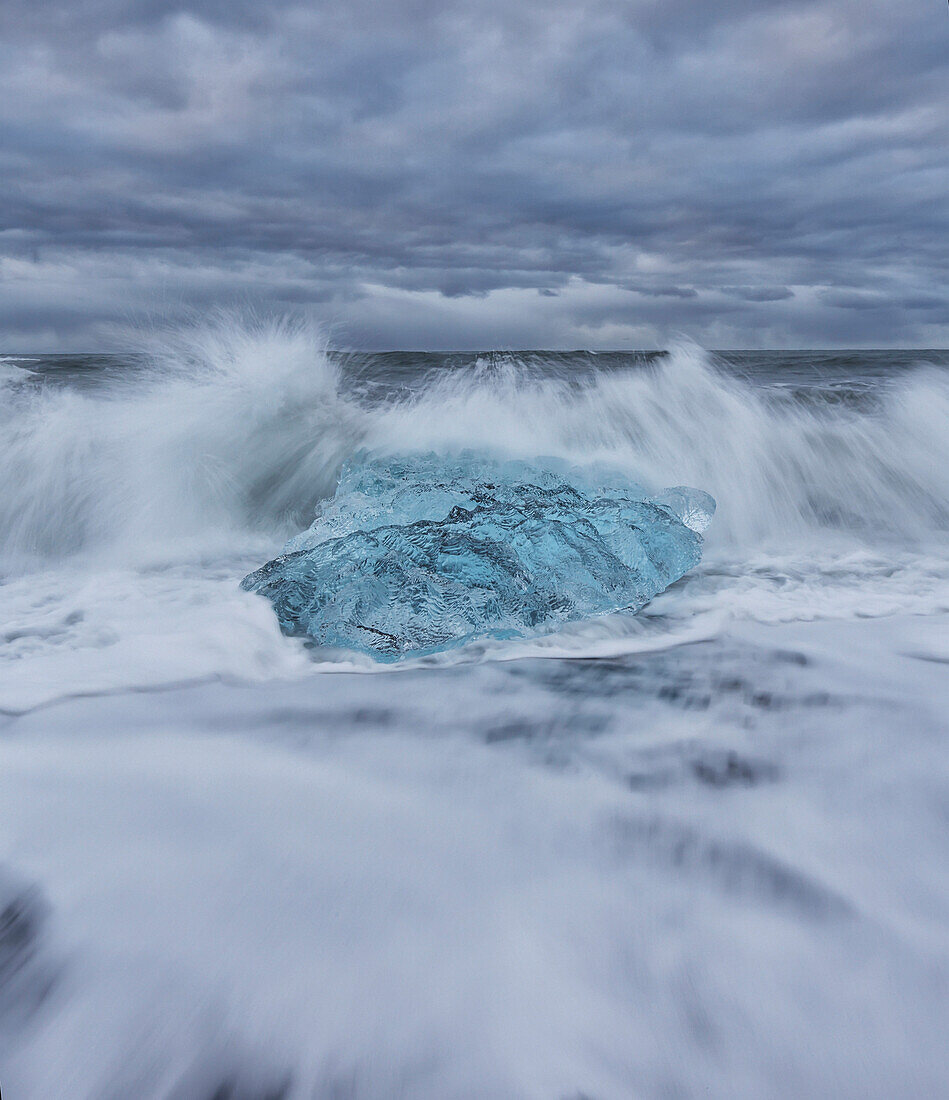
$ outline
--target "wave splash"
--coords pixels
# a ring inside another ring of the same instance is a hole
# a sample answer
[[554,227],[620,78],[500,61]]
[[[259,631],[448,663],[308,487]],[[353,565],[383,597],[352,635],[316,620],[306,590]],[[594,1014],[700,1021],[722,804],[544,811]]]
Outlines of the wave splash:
[[431,452],[448,455],[467,449],[528,460],[548,455],[572,464],[607,463],[650,492],[677,483],[703,486],[720,506],[713,539],[717,546],[747,546],[837,532],[929,541],[949,527],[949,384],[945,371],[924,367],[889,389],[871,412],[795,405],[720,372],[708,355],[691,346],[679,347],[657,365],[591,375],[578,382],[553,362],[535,365],[511,357],[495,359],[472,371],[438,371],[413,393],[374,403],[344,383],[343,370],[314,328],[288,322],[243,323],[230,316],[179,334],[148,351],[149,371],[93,391],[5,382],[0,419],[0,556],[6,564],[87,552],[125,558],[172,544],[218,547],[254,532],[275,544],[309,523],[320,504],[333,494],[342,465],[362,448],[377,456]]
[[85,550],[121,559],[183,540],[200,543],[251,529],[269,534],[308,522],[319,502],[333,491],[340,466],[366,432],[367,414],[342,396],[339,372],[318,332],[307,325],[282,322],[241,325],[223,320],[155,341],[146,354],[147,366],[96,390],[25,386],[7,389],[0,419],[0,554],[4,559],[59,558]]

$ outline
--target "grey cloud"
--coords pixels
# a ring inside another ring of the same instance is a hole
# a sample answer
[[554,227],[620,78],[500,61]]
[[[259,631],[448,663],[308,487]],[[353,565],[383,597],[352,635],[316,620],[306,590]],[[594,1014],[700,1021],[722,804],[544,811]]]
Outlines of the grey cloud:
[[[707,342],[845,343],[933,341],[933,325],[944,324],[949,129],[943,13],[890,0],[547,0],[354,1],[346,5],[210,0],[53,0],[45,5],[5,0],[0,19],[0,339],[88,340],[112,317],[221,301],[314,306],[368,344],[450,345],[459,342],[533,344],[542,335],[572,347],[586,340],[653,339],[684,330]],[[532,296],[509,316],[504,305],[522,290]]]
[[768,302],[785,300],[794,297],[793,291],[787,286],[740,286],[736,287],[721,287],[722,292],[734,297],[750,302]]
[[949,298],[921,295],[901,298],[898,303],[901,308],[907,310],[939,310],[946,312],[949,308]]
[[892,304],[884,295],[878,293],[855,290],[831,290],[819,291],[819,299],[828,305],[841,309],[860,310],[878,309]]
[[632,290],[639,294],[649,297],[667,297],[683,299],[697,298],[698,292],[692,287],[684,287],[672,285],[647,286],[629,285],[628,289]]

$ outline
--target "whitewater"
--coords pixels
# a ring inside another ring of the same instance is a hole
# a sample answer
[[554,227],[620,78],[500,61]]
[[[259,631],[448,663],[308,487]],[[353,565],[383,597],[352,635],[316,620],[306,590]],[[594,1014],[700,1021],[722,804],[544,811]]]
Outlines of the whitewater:
[[[105,356],[5,356],[0,363],[0,1085],[11,1096],[211,1100],[217,1098],[625,1100],[630,1097],[941,1097],[949,1092],[944,1033],[949,1010],[949,376],[945,353],[709,353],[684,342],[663,356],[529,353],[343,355],[307,324],[227,317],[135,340],[134,352]],[[617,471],[648,494],[690,485],[718,503],[698,563],[637,611],[576,618],[530,636],[486,637],[385,665],[360,650],[326,650],[282,633],[270,601],[240,585],[329,509],[348,463],[433,455],[448,464],[471,452],[508,464]]]

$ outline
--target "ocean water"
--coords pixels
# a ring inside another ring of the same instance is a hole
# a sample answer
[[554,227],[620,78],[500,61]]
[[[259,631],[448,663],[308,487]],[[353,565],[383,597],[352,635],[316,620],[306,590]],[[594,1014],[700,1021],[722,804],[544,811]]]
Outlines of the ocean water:
[[[945,352],[707,352],[686,343],[661,355],[520,353],[340,355],[305,326],[228,320],[143,342],[127,355],[6,357],[0,360],[0,1088],[14,1098],[391,1100],[945,1096],[949,1090],[949,729],[949,358]],[[680,483],[708,491],[718,503],[700,564],[637,612],[579,620],[533,638],[486,640],[382,667],[367,654],[323,651],[281,634],[271,605],[239,584],[311,522],[355,453],[457,455],[467,449],[518,460],[610,465],[652,493]]]

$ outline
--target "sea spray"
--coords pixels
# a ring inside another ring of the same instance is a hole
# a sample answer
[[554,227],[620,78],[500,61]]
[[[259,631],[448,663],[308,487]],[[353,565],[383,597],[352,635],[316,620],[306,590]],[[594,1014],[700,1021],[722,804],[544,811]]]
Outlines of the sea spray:
[[242,323],[219,318],[215,323],[150,340],[143,363],[95,389],[7,385],[0,413],[0,558],[10,564],[89,551],[121,562],[188,539],[194,545],[208,540],[217,551],[222,542],[250,529],[271,536],[308,522],[320,500],[332,492],[341,463],[359,444],[365,431],[366,412],[340,394],[339,366],[328,354],[320,333],[307,325],[284,322]]
[[889,383],[869,410],[799,403],[728,374],[707,354],[688,344],[649,364],[631,355],[626,369],[572,371],[570,358],[494,356],[470,368],[441,369],[379,398],[350,383],[344,360],[329,351],[317,328],[286,322],[252,322],[228,315],[148,344],[145,366],[91,388],[44,384],[41,376],[20,371],[23,383],[3,378],[0,417],[0,560],[7,569],[84,552],[120,562],[183,543],[213,553],[254,533],[276,547],[307,524],[335,490],[340,468],[362,448],[377,456],[432,452],[447,456],[468,449],[529,461],[548,455],[573,465],[606,462],[650,493],[672,484],[700,485],[718,500],[719,511],[710,545],[746,551],[764,545],[826,546],[828,534],[860,544],[882,539],[928,541],[943,538],[949,523],[949,384],[945,371],[923,366]]

